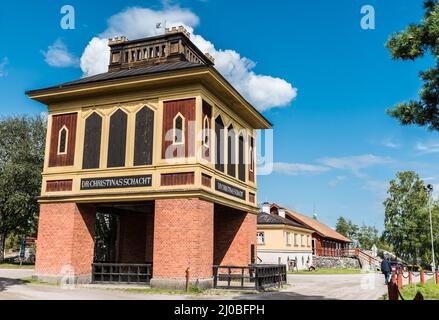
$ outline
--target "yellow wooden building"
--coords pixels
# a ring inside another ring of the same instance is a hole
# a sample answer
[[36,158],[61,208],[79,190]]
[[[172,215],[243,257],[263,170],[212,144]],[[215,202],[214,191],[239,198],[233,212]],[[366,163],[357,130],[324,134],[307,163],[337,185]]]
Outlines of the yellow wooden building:
[[215,69],[213,57],[201,52],[190,40],[190,36],[184,28],[172,28],[163,35],[130,41],[124,37],[108,40],[111,51],[108,72],[47,88],[26,92],[30,98],[47,105],[49,115],[42,191],[36,262],[36,276],[47,281],[58,281],[68,274],[78,283],[109,279],[104,263],[123,273],[120,265],[131,264],[138,274],[153,286],[180,287],[189,269],[191,281],[209,286],[212,279],[212,265],[230,264],[247,265],[255,259],[257,200],[255,152],[256,146],[256,130],[270,128],[271,124]]

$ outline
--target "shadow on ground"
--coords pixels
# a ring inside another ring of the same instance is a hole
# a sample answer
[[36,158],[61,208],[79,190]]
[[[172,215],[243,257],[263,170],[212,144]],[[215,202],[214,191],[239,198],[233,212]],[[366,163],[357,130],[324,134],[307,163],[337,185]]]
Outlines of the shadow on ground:
[[294,292],[271,292],[269,293],[264,293],[257,295],[251,294],[253,295],[242,295],[234,298],[234,300],[337,300],[335,299],[330,299],[324,296],[318,295],[304,295]]
[[27,284],[30,282],[28,281],[19,279],[5,278],[1,278],[0,276],[0,292],[5,291],[7,288],[8,287],[16,285],[22,285]]

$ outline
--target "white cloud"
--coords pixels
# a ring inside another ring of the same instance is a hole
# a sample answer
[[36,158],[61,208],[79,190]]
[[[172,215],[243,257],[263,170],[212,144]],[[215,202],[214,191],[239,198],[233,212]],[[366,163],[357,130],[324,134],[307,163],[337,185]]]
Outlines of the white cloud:
[[355,175],[359,176],[363,176],[360,170],[366,168],[373,166],[387,164],[394,162],[390,158],[386,157],[377,156],[369,154],[368,155],[352,156],[345,157],[321,158],[318,162],[332,168],[337,169],[341,169],[348,170],[352,171]]
[[45,58],[45,62],[49,65],[53,67],[60,67],[58,68],[67,67],[78,66],[79,59],[69,52],[67,47],[61,39],[57,39],[53,44],[49,46],[47,51],[42,51]]
[[419,153],[424,154],[439,153],[439,141],[435,140],[437,141],[422,142],[418,142],[415,147],[415,148]]
[[401,147],[401,145],[400,144],[395,142],[392,139],[388,138],[387,138],[382,141],[382,145],[388,148],[395,149],[397,149]]
[[304,174],[319,174],[325,172],[329,170],[329,168],[327,167],[316,165],[296,163],[289,163],[277,162],[273,164],[273,171],[288,175],[294,176]]
[[111,17],[108,21],[107,30],[91,40],[81,58],[81,67],[85,76],[106,72],[109,59],[109,49],[107,45],[107,38],[118,36],[126,36],[130,39],[152,36],[164,32],[156,27],[156,23],[166,21],[167,27],[183,25],[192,34],[191,39],[199,48],[202,52],[209,53],[215,58],[215,66],[221,74],[235,86],[238,91],[261,111],[276,107],[288,106],[297,95],[297,89],[285,80],[267,75],[256,74],[253,70],[257,64],[233,50],[223,50],[215,48],[213,43],[194,33],[194,29],[199,23],[199,17],[189,10],[172,5],[164,4],[164,10],[154,10],[136,7],[129,8]]
[[327,184],[332,188],[333,188],[337,186],[340,182],[346,180],[346,176],[338,176],[333,180],[332,180]]
[[109,62],[110,52],[108,45],[108,40],[104,38],[94,37],[89,43],[85,49],[80,60],[80,66],[83,72],[84,76],[90,76],[104,72],[106,72],[102,70],[107,70]]
[[0,78],[2,77],[6,77],[7,75],[6,67],[9,63],[9,61],[7,57],[5,57],[1,60],[0,65]]

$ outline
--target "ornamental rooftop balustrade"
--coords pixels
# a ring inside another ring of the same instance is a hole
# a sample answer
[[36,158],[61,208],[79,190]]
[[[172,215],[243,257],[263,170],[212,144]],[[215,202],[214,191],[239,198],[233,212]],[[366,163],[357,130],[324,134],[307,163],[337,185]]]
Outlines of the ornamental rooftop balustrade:
[[109,39],[109,45],[111,49],[109,71],[111,72],[165,63],[169,63],[181,61],[186,61],[198,64],[210,65],[214,65],[214,59],[209,53],[203,54],[190,40],[190,35],[184,27],[180,26],[179,28],[174,27],[170,29],[166,29],[166,33],[163,35],[130,41],[125,37],[118,37]]

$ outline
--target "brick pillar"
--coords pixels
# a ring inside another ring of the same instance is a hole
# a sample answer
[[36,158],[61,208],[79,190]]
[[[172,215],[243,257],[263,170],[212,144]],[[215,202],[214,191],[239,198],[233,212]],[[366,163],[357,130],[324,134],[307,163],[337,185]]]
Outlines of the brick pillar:
[[256,243],[257,215],[240,211],[225,207],[219,206],[215,210],[215,252],[214,265],[246,266],[251,263],[251,245],[255,245],[255,260],[257,260]]
[[153,278],[150,286],[171,289],[184,289],[186,272],[189,267],[190,282],[201,287],[210,287],[212,283],[213,245],[213,204],[199,199],[164,199],[155,201],[154,226]]
[[94,207],[77,205],[76,203],[55,203],[53,204],[41,204],[40,211],[36,257],[36,273],[35,277],[43,281],[58,282],[68,279],[77,283],[89,283],[91,280],[91,265],[93,261],[94,251],[94,238],[96,218]]

